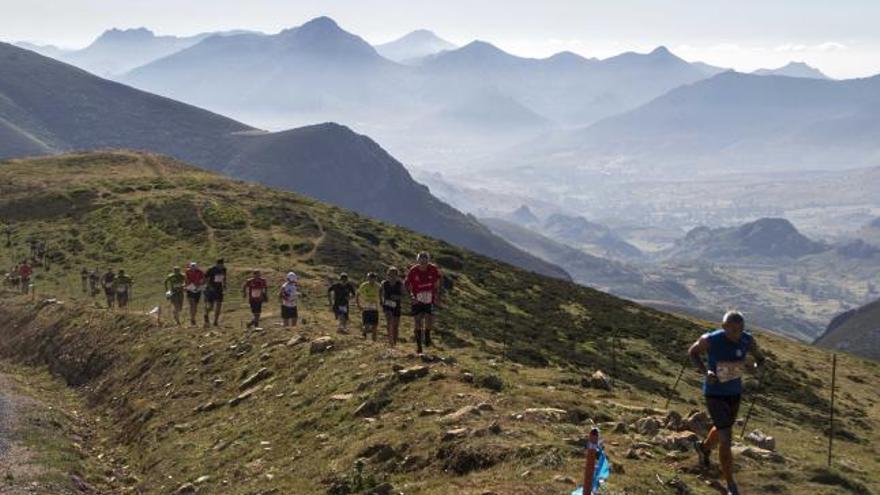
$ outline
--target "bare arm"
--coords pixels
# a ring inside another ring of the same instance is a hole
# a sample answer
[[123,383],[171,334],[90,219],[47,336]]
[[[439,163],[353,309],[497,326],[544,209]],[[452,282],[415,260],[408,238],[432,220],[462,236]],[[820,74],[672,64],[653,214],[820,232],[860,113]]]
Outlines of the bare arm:
[[749,351],[754,356],[755,362],[757,366],[762,366],[766,361],[766,357],[763,352],[759,347],[756,340],[752,339]]
[[708,371],[702,357],[705,354],[709,351],[709,341],[705,336],[701,336],[690,348],[688,352],[691,361],[698,370],[704,375],[708,373]]

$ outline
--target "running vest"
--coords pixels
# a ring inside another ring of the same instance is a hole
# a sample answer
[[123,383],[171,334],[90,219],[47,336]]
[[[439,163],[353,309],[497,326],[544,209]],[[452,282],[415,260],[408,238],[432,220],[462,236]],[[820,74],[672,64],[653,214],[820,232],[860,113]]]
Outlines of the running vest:
[[742,378],[745,368],[745,358],[751,346],[753,338],[750,334],[743,332],[739,342],[733,342],[727,338],[724,329],[720,329],[705,335],[709,343],[708,360],[708,369],[716,373],[719,383],[709,384],[704,378],[703,389],[704,394],[708,396],[731,396],[740,395],[743,389]]

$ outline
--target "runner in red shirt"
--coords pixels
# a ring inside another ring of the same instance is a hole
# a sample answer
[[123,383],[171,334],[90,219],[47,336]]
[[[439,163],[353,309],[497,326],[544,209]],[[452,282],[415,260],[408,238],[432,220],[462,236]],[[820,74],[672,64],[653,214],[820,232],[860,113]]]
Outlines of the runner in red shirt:
[[33,273],[33,270],[25,260],[19,267],[19,277],[22,290],[23,293],[27,293],[29,290],[30,279]]
[[259,328],[262,306],[262,304],[268,300],[267,293],[268,286],[266,280],[262,278],[260,270],[255,270],[252,277],[245,282],[242,289],[243,297],[248,299],[253,317],[252,321],[248,324],[248,328]]
[[440,304],[439,289],[442,275],[438,267],[430,261],[430,255],[426,252],[420,252],[417,258],[418,263],[409,269],[405,282],[405,286],[409,291],[412,303],[412,313],[415,325],[415,337],[418,353],[422,353],[422,341],[426,347],[430,347],[432,343],[430,334],[433,327],[433,314],[434,306]]
[[196,317],[198,305],[206,282],[206,274],[200,269],[195,261],[189,263],[189,267],[185,273],[185,284],[184,284],[190,311],[190,322],[192,326],[196,326]]

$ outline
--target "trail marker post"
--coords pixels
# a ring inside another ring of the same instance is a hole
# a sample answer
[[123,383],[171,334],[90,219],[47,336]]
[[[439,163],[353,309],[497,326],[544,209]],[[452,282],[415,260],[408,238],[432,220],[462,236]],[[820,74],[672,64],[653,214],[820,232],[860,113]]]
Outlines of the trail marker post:
[[835,392],[836,382],[836,354],[833,354],[832,359],[832,369],[831,392],[831,397],[829,417],[829,426],[828,449],[828,456],[827,463],[828,467],[831,467],[832,461],[833,441],[834,431]]
[[669,406],[672,399],[672,396],[675,392],[687,365],[687,363],[684,363],[672,388],[669,390],[666,403],[665,404],[664,409],[668,409]]

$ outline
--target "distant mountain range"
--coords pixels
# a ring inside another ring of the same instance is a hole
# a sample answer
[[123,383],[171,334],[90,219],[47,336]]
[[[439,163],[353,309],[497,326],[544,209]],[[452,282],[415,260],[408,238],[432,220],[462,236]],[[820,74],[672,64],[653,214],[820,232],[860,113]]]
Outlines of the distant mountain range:
[[148,29],[142,27],[131,29],[110,29],[101,34],[96,40],[86,47],[78,50],[63,50],[50,45],[36,45],[29,43],[16,43],[20,47],[29,49],[39,53],[71,64],[102,77],[116,77],[140,66],[190,47],[211,36],[222,36],[244,32],[234,31],[211,33],[203,33],[192,36],[181,37],[173,36],[158,36]]
[[507,220],[496,218],[481,218],[481,222],[489,227],[492,231],[518,247],[549,262],[564,267],[577,283],[609,292],[616,295],[636,300],[664,301],[676,305],[689,305],[698,302],[686,287],[671,280],[646,275],[634,268],[621,263],[596,256],[544,236],[526,227],[521,226]]
[[190,161],[206,168],[292,190],[369,215],[396,223],[530,270],[562,278],[568,277],[564,271],[517,249],[493,234],[473,218],[463,214],[432,196],[426,187],[414,181],[404,167],[373,141],[340,125],[326,124],[276,133],[268,133],[213,113],[99,78],[68,65],[11,45],[0,43],[0,150],[0,158],[50,154],[72,150],[106,148],[126,148],[155,151]]
[[786,258],[795,259],[827,250],[828,246],[805,237],[787,219],[773,218],[764,218],[736,227],[720,228],[698,227],[692,230],[673,248],[665,254],[666,258],[712,260],[763,258]]
[[760,69],[753,72],[756,75],[764,75],[822,79],[830,79],[818,69],[802,62],[791,62],[786,65],[775,69]]
[[814,343],[819,346],[848,352],[875,360],[880,361],[880,299],[859,308],[848,311],[839,315],[832,320],[825,331]]
[[441,38],[431,31],[422,29],[412,32],[398,39],[383,44],[375,45],[377,52],[384,57],[395,62],[406,63],[415,63],[418,59],[444,51],[456,49],[458,46]]
[[839,81],[723,72],[708,79],[679,87],[634,110],[608,118],[577,131],[560,133],[511,150],[496,160],[499,166],[511,167],[541,164],[546,170],[606,170],[610,168],[642,176],[677,178],[736,172],[773,172],[789,170],[839,170],[880,165],[880,77]]

